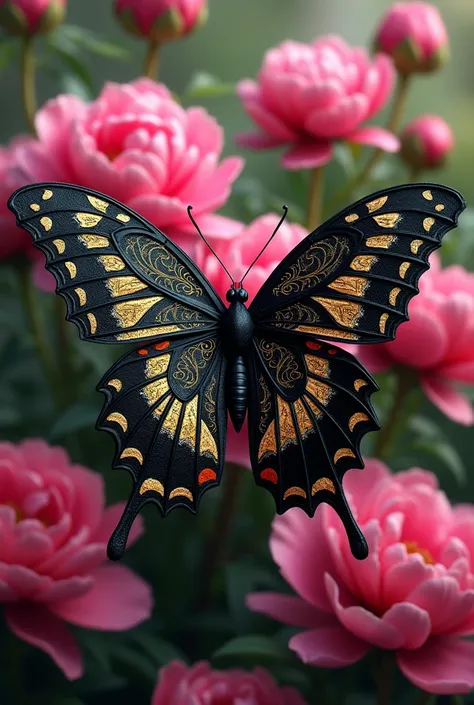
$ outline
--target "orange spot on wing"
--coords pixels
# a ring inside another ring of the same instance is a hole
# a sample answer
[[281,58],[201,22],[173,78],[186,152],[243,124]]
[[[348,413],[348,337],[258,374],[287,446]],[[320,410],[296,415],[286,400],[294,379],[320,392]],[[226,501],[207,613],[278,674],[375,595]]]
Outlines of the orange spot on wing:
[[210,468],[206,468],[200,472],[198,478],[198,482],[200,486],[206,482],[212,481],[217,479],[217,476],[215,471]]
[[159,343],[158,343],[154,346],[156,350],[162,350],[166,349],[170,346],[170,342],[168,341],[164,341]]
[[318,343],[311,341],[307,341],[306,344],[307,347],[312,350],[319,350],[321,347],[322,346]]
[[144,356],[148,354],[148,350],[146,349],[140,349],[139,351],[138,349],[138,354],[142,356]]
[[278,482],[278,476],[275,470],[271,468],[265,468],[260,474],[261,479],[266,480],[275,484],[279,483]]
[[337,349],[329,349],[328,352],[328,354],[333,355],[337,354]]

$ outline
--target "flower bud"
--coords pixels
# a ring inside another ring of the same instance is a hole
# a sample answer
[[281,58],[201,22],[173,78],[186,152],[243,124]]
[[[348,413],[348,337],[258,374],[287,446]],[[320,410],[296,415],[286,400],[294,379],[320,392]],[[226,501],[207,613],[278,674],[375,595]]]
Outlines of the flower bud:
[[66,0],[0,0],[0,27],[2,27],[12,34],[28,36],[47,32],[51,30],[63,21],[66,9]]
[[115,11],[124,28],[131,33],[147,39],[154,42],[161,43],[178,39],[205,24],[208,14],[207,0],[115,0]]
[[391,56],[399,73],[406,75],[413,73],[419,73],[435,71],[444,65],[448,57],[449,40],[446,28],[437,8],[427,2],[414,2],[410,1],[395,3],[384,16],[378,28],[375,39],[374,47],[377,52],[383,52]]
[[454,146],[454,138],[451,128],[441,117],[433,115],[425,115],[417,118],[409,123],[404,129],[401,135],[401,146],[400,155],[403,161],[415,169],[427,169],[441,167]]

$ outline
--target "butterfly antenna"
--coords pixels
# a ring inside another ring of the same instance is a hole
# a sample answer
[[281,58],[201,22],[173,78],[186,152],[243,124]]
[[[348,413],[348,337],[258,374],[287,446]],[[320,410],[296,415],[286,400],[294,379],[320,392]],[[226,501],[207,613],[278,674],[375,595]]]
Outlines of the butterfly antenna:
[[233,278],[224,264],[213,248],[203,235],[191,213],[193,207],[188,205],[187,209],[188,215],[196,230],[204,242],[214,255],[225,271],[229,277],[232,283],[235,283]]
[[283,207],[283,214],[280,220],[268,241],[250,265],[242,278],[240,283],[242,284],[245,278],[251,269],[263,253],[277,233],[279,229],[283,223],[288,213],[288,209],[285,204]]

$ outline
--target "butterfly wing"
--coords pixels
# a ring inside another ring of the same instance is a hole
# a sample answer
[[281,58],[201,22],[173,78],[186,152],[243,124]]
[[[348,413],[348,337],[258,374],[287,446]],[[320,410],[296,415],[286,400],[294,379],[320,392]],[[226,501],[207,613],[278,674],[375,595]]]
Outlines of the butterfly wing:
[[35,245],[46,255],[46,266],[56,279],[58,293],[66,300],[67,318],[76,324],[83,339],[104,343],[117,343],[155,339],[161,335],[201,334],[215,330],[224,305],[210,284],[186,254],[160,231],[136,213],[102,194],[73,185],[46,183],[25,187],[14,193],[9,202],[9,207],[16,215],[18,225],[32,234]]
[[363,343],[385,342],[394,338],[398,325],[408,319],[407,309],[410,299],[418,293],[418,279],[429,267],[428,258],[441,244],[442,237],[457,224],[457,220],[466,203],[458,192],[443,186],[427,184],[412,184],[393,188],[375,193],[344,210],[305,238],[273,272],[258,293],[250,307],[253,320],[263,328],[304,336],[310,334],[332,340]]
[[343,475],[349,468],[363,468],[363,462],[360,453],[360,442],[365,433],[378,428],[378,423],[370,401],[371,394],[378,389],[376,383],[352,355],[328,344],[295,336],[283,339],[263,333],[255,337],[250,374],[249,437],[251,463],[256,483],[270,491],[275,499],[277,512],[281,514],[291,507],[300,507],[311,517],[321,502],[327,502],[337,511],[346,528],[354,555],[360,558],[367,556],[366,543],[352,515],[342,488]]

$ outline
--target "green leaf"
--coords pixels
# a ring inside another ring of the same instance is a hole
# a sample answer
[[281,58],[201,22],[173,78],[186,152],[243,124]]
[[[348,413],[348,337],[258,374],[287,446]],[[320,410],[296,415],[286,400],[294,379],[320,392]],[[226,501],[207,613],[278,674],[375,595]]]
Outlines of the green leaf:
[[248,631],[248,626],[251,618],[251,614],[245,604],[245,597],[256,588],[255,569],[251,566],[235,563],[226,566],[225,573],[227,600],[230,612],[235,624],[235,628],[238,633],[243,633]]
[[49,435],[49,440],[54,441],[70,433],[76,432],[82,429],[87,428],[94,427],[98,413],[98,409],[90,404],[79,402],[67,409],[64,413],[57,421],[52,428]]
[[356,170],[356,162],[357,156],[354,147],[361,145],[354,145],[346,142],[336,141],[333,146],[335,160],[341,167],[348,179],[352,179],[354,177]]
[[75,46],[78,51],[84,49],[90,52],[107,58],[124,60],[128,60],[130,56],[129,50],[122,46],[101,38],[99,35],[93,32],[88,28],[67,24],[60,26],[55,34],[55,38]]
[[191,100],[227,96],[235,94],[235,84],[223,82],[215,76],[205,72],[196,72],[192,77],[182,96],[182,100]]
[[125,646],[122,646],[113,653],[113,660],[120,666],[130,667],[132,671],[150,681],[155,682],[157,674],[157,669],[146,657],[133,649]]
[[154,635],[146,633],[137,632],[133,634],[133,641],[140,646],[147,655],[151,657],[156,667],[164,665],[174,660],[178,660],[186,662],[186,658],[180,650],[172,644]]
[[51,44],[50,46],[53,51],[59,58],[73,76],[75,78],[84,86],[89,95],[93,94],[94,90],[92,78],[87,67],[73,52],[60,46]]
[[218,660],[238,658],[253,659],[257,662],[262,660],[277,661],[287,661],[291,658],[288,650],[273,639],[269,637],[261,635],[246,635],[231,640],[218,649],[211,658],[216,661]]
[[0,70],[2,70],[8,66],[17,56],[19,52],[19,44],[18,39],[14,38],[3,38],[0,42]]
[[466,470],[461,457],[453,446],[449,442],[442,430],[433,420],[420,416],[415,416],[410,419],[409,426],[410,430],[417,435],[413,447],[430,455],[437,458],[453,475],[460,485],[464,485],[467,479]]

